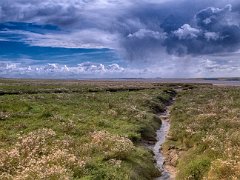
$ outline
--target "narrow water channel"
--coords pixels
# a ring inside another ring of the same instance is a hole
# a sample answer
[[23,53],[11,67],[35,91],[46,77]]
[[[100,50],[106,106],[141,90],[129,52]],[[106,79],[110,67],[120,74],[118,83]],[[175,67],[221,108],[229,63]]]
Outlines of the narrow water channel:
[[162,174],[160,177],[154,179],[157,180],[172,180],[172,178],[170,172],[167,171],[164,166],[165,159],[162,153],[161,148],[162,150],[162,145],[166,140],[170,127],[169,116],[170,118],[170,110],[172,103],[170,105],[166,107],[166,109],[163,113],[159,114],[162,124],[159,130],[157,130],[156,135],[157,133],[157,138],[156,136],[157,141],[153,147],[154,158],[156,161],[156,165]]

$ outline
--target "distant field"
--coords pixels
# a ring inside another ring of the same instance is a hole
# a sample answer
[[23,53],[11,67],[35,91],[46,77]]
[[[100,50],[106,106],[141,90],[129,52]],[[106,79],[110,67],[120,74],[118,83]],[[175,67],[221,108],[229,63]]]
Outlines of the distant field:
[[0,87],[0,179],[118,179],[150,179],[159,173],[154,166],[152,154],[141,142],[143,139],[148,140],[154,140],[156,129],[160,127],[160,121],[155,113],[164,109],[166,103],[170,100],[173,95],[173,90],[171,86],[151,83],[130,82],[63,81],[20,80],[0,80]]
[[236,180],[240,179],[240,88],[236,87],[205,87],[180,92],[174,105],[171,112],[171,127],[170,138],[164,148],[168,157],[168,165],[177,166],[178,172],[177,180],[187,179],[196,180],[200,179],[219,180]]

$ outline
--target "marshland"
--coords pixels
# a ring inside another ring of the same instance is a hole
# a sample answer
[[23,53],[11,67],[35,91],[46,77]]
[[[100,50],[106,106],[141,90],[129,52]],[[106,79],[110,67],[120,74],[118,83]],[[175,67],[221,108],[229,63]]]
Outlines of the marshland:
[[[0,79],[0,179],[96,179],[123,180],[127,179],[146,180],[162,177],[163,172],[170,174],[166,179],[172,178],[182,180],[187,179],[196,180],[204,179],[217,180],[222,179],[235,180],[240,179],[240,87],[214,86],[210,84],[162,83],[151,81],[103,81],[51,80],[34,80]],[[167,109],[167,118],[170,128],[167,134],[160,133],[165,140],[158,149],[164,161],[160,169],[157,164],[157,159],[152,148],[158,142],[157,133],[162,126]]]

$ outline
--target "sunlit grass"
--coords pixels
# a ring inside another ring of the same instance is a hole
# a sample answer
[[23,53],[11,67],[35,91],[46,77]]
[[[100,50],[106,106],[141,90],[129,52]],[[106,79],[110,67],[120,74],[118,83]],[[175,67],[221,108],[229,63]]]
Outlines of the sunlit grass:
[[240,117],[240,88],[222,87],[203,87],[197,89],[185,91],[180,93],[174,106],[171,115],[171,128],[170,139],[166,145],[166,149],[171,146],[178,150],[181,154],[179,161],[178,159],[177,167],[179,171],[177,178],[180,179],[191,179],[196,180],[200,179],[223,180],[227,179],[231,180],[240,179]]
[[[154,166],[152,154],[148,149],[141,145],[141,139],[154,139],[156,129],[160,127],[160,121],[154,113],[163,110],[166,102],[168,102],[173,94],[171,88],[166,85],[132,82],[128,84],[127,82],[93,82],[61,82],[55,81],[51,82],[45,81],[10,81],[4,80],[1,85],[1,92],[6,93],[0,97],[0,179],[118,179],[150,179],[159,173]],[[56,91],[56,89],[64,89],[64,91]],[[19,92],[14,94],[8,92]]]

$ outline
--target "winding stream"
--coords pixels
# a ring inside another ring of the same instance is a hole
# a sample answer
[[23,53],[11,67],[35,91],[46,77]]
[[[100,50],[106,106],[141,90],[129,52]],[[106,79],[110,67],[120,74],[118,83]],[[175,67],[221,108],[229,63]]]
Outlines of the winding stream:
[[173,179],[170,172],[167,171],[164,166],[165,159],[161,151],[162,145],[165,141],[169,131],[170,127],[169,117],[170,115],[170,110],[172,103],[171,104],[167,106],[165,111],[159,115],[162,122],[162,124],[159,130],[157,130],[156,135],[157,133],[157,138],[156,136],[157,141],[153,147],[152,148],[154,154],[154,158],[156,161],[156,165],[162,174],[160,177],[154,179],[157,180],[171,180]]

